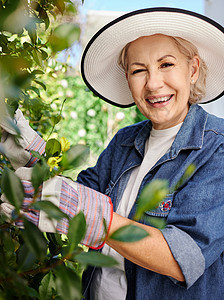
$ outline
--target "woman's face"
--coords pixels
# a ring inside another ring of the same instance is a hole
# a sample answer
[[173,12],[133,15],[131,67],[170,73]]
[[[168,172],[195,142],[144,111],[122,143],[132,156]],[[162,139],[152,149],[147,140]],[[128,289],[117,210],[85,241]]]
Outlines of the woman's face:
[[127,65],[128,67],[126,75],[133,98],[136,104],[143,115],[152,121],[154,129],[164,129],[175,126],[183,121],[187,114],[189,107],[188,101],[190,93],[191,80],[197,81],[199,70],[199,59],[196,55],[191,61],[188,61],[185,55],[180,52],[173,39],[164,35],[158,34],[156,35],[142,37],[132,42],[127,51]]

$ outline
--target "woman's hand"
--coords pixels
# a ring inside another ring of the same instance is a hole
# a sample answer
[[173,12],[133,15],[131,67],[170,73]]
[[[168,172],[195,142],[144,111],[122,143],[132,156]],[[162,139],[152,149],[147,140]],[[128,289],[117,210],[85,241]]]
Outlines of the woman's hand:
[[[86,234],[82,242],[83,244],[95,249],[99,249],[104,245],[104,241],[110,228],[113,214],[113,208],[110,198],[102,194],[69,179],[61,176],[56,176],[43,183],[43,186],[40,186],[38,195],[36,195],[35,201],[47,200],[58,206],[70,219],[76,215],[81,211],[84,213],[86,220]],[[24,201],[21,213],[23,215],[30,221],[40,228],[40,230],[44,232],[56,232],[67,234],[69,224],[68,219],[65,218],[58,222],[55,220],[49,220],[48,216],[42,211],[34,210],[31,205],[33,200],[34,190],[30,180],[31,178],[32,168],[26,168],[25,167],[17,169],[16,174],[21,179],[24,189]],[[4,203],[1,204],[2,211],[10,218],[15,207],[8,203],[4,194],[1,199]],[[21,218],[15,221],[15,225],[19,227],[23,227],[23,222]],[[105,230],[104,223],[106,226],[107,230]]]
[[10,124],[13,120],[7,115],[4,119],[0,119],[0,126],[2,129],[1,147],[1,151],[9,160],[15,170],[21,167],[26,166],[32,166],[36,163],[37,159],[32,156],[30,151],[33,150],[38,152],[42,155],[44,153],[46,142],[29,126],[29,122],[24,117],[21,111],[18,109],[15,114],[14,119],[15,124],[20,132],[19,136]]

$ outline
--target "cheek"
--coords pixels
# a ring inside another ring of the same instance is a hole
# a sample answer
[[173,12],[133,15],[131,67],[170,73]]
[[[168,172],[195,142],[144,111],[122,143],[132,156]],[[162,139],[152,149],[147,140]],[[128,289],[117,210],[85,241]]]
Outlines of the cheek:
[[137,93],[138,93],[138,89],[139,90],[137,82],[134,80],[130,80],[129,78],[128,83],[128,85],[131,92],[133,96]]
[[131,79],[129,78],[128,82],[129,88],[133,95],[134,94],[140,94],[143,90],[145,85],[145,81],[143,77],[137,77],[139,78],[134,77],[136,78],[131,78]]
[[177,74],[170,74],[168,78],[166,78],[166,83],[178,94],[186,94],[190,93],[190,82],[187,74],[185,77],[182,72]]

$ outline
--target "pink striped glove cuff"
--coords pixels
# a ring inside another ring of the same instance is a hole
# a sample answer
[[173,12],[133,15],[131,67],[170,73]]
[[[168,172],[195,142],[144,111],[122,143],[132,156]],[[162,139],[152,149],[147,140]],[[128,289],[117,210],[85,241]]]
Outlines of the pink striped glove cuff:
[[[41,156],[45,151],[45,149],[46,143],[38,134],[31,143],[27,146],[25,150],[30,151],[32,150],[38,152]],[[33,157],[31,154],[31,157],[27,164],[26,163],[26,167],[31,167],[35,165],[37,163],[38,159],[39,158]]]
[[[78,186],[75,189],[65,181],[62,181],[62,184],[59,208],[70,217],[73,217],[82,210],[86,218],[87,229],[85,237],[81,243],[94,249],[98,249],[103,247],[106,238],[110,228],[113,214],[113,207],[110,198],[105,195],[98,192],[94,190],[84,186],[76,182],[74,183]],[[57,224],[57,231],[61,232],[66,234],[68,229],[68,219],[64,219]],[[105,233],[104,221],[107,229]]]
[[[38,210],[33,209],[29,208],[33,200],[34,190],[34,189],[30,181],[23,180],[22,183],[23,183],[24,191],[24,201],[22,207],[22,213],[24,213],[27,219],[31,222],[37,226],[38,226],[39,220],[40,211]],[[18,218],[15,222],[15,225],[19,227],[23,227],[23,220],[19,219]],[[37,196],[37,200],[38,202],[41,198],[41,194],[42,186],[40,186],[40,190]]]

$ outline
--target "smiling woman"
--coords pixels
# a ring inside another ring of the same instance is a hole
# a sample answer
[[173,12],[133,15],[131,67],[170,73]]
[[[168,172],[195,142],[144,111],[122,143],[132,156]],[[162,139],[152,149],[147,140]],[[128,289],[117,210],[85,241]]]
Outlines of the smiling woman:
[[190,11],[162,7],[140,10],[126,14],[106,25],[93,36],[83,53],[81,68],[84,81],[93,92],[104,100],[116,106],[127,107],[136,104],[141,112],[148,120],[125,128],[119,131],[99,158],[96,166],[80,173],[78,181],[106,194],[111,197],[114,209],[113,218],[109,234],[123,226],[133,223],[132,219],[136,211],[138,198],[143,188],[156,179],[167,179],[172,190],[188,166],[192,164],[196,167],[193,174],[173,192],[168,194],[163,202],[169,204],[165,211],[162,204],[150,212],[146,211],[144,215],[159,219],[166,218],[166,227],[161,230],[155,228],[146,217],[135,225],[143,228],[149,233],[149,237],[131,244],[119,242],[109,238],[101,251],[116,258],[120,265],[116,268],[88,269],[84,274],[85,299],[98,300],[137,299],[195,299],[200,300],[219,299],[224,292],[223,259],[222,254],[224,250],[223,218],[224,210],[223,196],[224,190],[223,174],[224,160],[224,121],[206,113],[197,103],[205,103],[216,100],[224,94],[224,29],[212,20]]
[[153,36],[142,37],[132,42],[129,46],[127,52],[127,68],[126,75],[132,96],[141,113],[147,118],[151,120],[152,124],[155,129],[165,129],[180,124],[185,118],[189,109],[189,103],[190,89],[192,81],[196,82],[198,78],[200,59],[196,55],[190,60],[180,52],[173,40],[169,37],[164,35],[151,35]]

